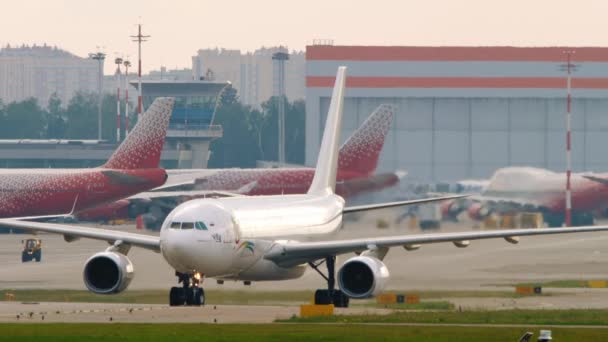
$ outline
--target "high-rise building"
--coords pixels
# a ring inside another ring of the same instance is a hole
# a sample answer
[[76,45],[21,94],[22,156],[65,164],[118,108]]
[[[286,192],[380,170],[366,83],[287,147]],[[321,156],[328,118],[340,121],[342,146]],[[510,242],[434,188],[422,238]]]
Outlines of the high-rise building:
[[0,49],[0,99],[5,103],[24,100],[28,98],[36,98],[41,106],[46,106],[51,95],[55,92],[65,106],[77,91],[96,91],[97,84],[98,66],[96,61],[76,56],[57,47],[43,46],[25,46],[14,48],[8,46]]
[[[273,54],[280,51],[286,52],[286,48],[278,47],[257,49],[253,52],[243,53],[239,50],[215,49],[202,49],[198,51],[197,55],[192,57],[192,67],[195,77],[201,79],[208,79],[218,81],[230,81],[238,92],[238,96],[243,104],[259,107],[264,102],[274,95],[274,88],[276,84],[275,69],[272,58]],[[292,51],[289,60],[285,64],[285,79],[286,95],[289,100],[304,99],[305,95],[305,52]]]

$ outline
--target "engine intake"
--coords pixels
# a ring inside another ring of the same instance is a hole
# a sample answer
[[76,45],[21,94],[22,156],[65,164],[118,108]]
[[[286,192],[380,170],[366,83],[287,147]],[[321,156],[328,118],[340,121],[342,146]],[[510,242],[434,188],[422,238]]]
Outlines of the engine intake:
[[87,288],[92,292],[99,294],[109,294],[118,293],[126,289],[134,276],[134,267],[130,260],[123,254],[114,252],[100,252],[88,259],[85,265],[83,275],[84,282]]
[[383,262],[376,258],[368,256],[357,256],[346,261],[340,269],[338,273],[338,281],[340,289],[349,297],[359,299],[372,297],[381,293],[384,289],[390,276],[388,269]]

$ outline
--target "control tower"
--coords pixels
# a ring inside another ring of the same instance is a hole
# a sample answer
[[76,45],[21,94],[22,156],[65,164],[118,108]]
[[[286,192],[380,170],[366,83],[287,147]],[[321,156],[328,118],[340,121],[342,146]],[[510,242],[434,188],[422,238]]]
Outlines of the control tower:
[[[213,123],[220,96],[224,90],[230,86],[229,82],[165,80],[144,80],[142,83],[144,111],[158,97],[172,97],[176,99],[167,134],[166,143],[178,151],[178,168],[186,169],[191,168],[206,168],[209,155],[209,144],[214,139],[222,137],[223,133],[222,127]],[[136,81],[131,81],[131,85],[137,89],[138,85]]]

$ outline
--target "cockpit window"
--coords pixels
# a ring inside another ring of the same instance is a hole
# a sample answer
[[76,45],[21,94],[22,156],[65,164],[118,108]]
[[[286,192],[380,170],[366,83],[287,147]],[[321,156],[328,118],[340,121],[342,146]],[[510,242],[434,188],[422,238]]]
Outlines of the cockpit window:
[[180,229],[181,225],[181,222],[172,222],[170,226],[170,228],[175,229]]
[[195,228],[198,230],[208,230],[208,229],[204,223],[200,221],[197,221],[195,224]]
[[194,227],[194,223],[192,222],[183,222],[181,228],[182,230],[187,229],[193,229]]

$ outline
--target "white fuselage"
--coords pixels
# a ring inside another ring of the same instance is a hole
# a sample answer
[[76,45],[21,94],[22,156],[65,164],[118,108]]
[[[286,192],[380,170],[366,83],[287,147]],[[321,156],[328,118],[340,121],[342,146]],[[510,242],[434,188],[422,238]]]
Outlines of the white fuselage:
[[163,224],[160,236],[162,254],[169,264],[178,271],[184,273],[199,272],[208,277],[227,279],[254,280],[276,280],[297,278],[303,274],[305,267],[282,268],[262,257],[270,249],[276,240],[311,240],[325,238],[339,230],[342,224],[342,211],[344,207],[344,200],[339,196],[333,194],[325,195],[307,195],[291,195],[205,199],[192,200],[179,206],[170,213]]

